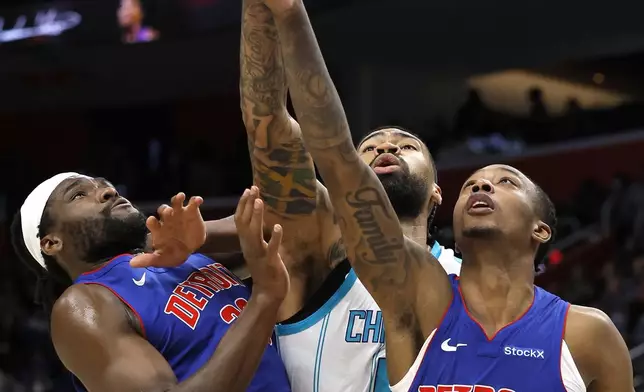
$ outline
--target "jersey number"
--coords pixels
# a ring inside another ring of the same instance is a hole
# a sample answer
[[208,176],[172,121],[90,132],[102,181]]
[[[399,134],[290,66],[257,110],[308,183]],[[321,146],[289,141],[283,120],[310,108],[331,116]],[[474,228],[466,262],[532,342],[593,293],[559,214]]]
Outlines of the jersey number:
[[247,300],[243,298],[239,298],[234,301],[234,304],[229,304],[225,306],[221,309],[220,314],[222,320],[228,324],[230,324],[237,319],[247,304]]

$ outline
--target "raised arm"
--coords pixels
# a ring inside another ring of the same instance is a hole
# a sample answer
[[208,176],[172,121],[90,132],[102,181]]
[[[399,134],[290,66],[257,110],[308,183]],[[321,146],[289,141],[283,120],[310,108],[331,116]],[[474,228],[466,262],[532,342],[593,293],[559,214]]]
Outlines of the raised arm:
[[267,219],[274,215],[291,220],[311,217],[316,208],[316,182],[314,166],[310,156],[304,149],[301,138],[301,132],[296,121],[289,116],[286,107],[287,87],[276,29],[270,10],[259,0],[243,0],[242,30],[240,60],[241,73],[240,84],[241,108],[248,138],[253,170],[254,182],[260,189],[261,195],[267,206]]
[[261,298],[251,298],[243,313],[225,334],[211,359],[195,374],[183,382],[178,382],[170,366],[161,354],[137,332],[135,323],[123,304],[111,293],[102,287],[77,285],[70,288],[57,302],[52,313],[52,339],[59,357],[65,366],[92,392],[184,392],[245,391],[261,359],[274,325],[279,302],[271,302]]
[[397,217],[380,182],[371,168],[361,161],[353,145],[350,131],[340,99],[327,70],[306,12],[301,0],[266,0],[274,14],[281,44],[290,91],[296,113],[301,125],[306,148],[311,153],[328,189],[335,212],[341,219],[340,226],[349,257],[360,278],[385,312],[409,313],[405,306],[412,306],[415,299],[414,270],[428,264],[429,255],[427,250],[406,240]]
[[[273,13],[276,22],[292,100],[302,130],[306,148],[310,152],[330,194],[331,202],[340,221],[340,227],[349,258],[360,279],[382,309],[386,326],[388,350],[394,350],[397,360],[388,364],[390,380],[395,382],[409,369],[424,339],[438,323],[451,298],[451,289],[446,275],[436,260],[431,258],[427,249],[405,238],[399,221],[379,180],[371,168],[361,160],[353,145],[350,131],[340,99],[327,70],[315,36],[301,0],[265,0]],[[418,312],[417,299],[419,282],[423,284],[422,300],[424,311],[428,306],[432,311]]]

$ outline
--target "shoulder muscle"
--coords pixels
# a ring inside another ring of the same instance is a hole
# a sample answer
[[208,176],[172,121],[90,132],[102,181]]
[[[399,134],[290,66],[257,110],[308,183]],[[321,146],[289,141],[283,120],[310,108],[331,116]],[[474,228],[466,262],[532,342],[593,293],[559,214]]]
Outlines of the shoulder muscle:
[[169,365],[157,350],[135,331],[130,324],[125,307],[116,296],[103,287],[95,285],[74,285],[67,290],[56,303],[52,311],[51,329],[53,343],[59,357],[65,366],[91,391],[161,391],[166,390],[177,382]]
[[628,349],[621,335],[609,317],[599,309],[572,305],[567,320],[565,339],[585,381],[590,386],[590,390],[603,392],[616,391],[633,391],[633,376],[632,365]]

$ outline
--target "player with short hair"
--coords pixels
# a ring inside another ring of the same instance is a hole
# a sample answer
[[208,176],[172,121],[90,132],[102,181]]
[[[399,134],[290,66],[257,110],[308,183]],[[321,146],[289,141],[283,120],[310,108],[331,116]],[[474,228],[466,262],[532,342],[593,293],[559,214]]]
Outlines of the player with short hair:
[[[346,391],[389,391],[384,354],[384,331],[380,310],[347,262],[340,229],[325,187],[317,181],[312,159],[304,148],[299,124],[288,114],[286,107],[287,87],[276,28],[271,12],[260,0],[243,1],[240,71],[241,108],[248,137],[254,183],[258,186],[267,205],[266,222],[283,225],[285,234],[280,252],[291,275],[291,289],[280,310],[277,332],[281,354],[294,390],[327,392]],[[362,159],[369,164],[382,182],[411,238],[432,251],[450,273],[458,273],[461,265],[452,250],[443,248],[427,232],[441,198],[440,189],[436,183],[436,171],[429,150],[419,138],[401,127],[385,126],[373,131],[359,143]]]

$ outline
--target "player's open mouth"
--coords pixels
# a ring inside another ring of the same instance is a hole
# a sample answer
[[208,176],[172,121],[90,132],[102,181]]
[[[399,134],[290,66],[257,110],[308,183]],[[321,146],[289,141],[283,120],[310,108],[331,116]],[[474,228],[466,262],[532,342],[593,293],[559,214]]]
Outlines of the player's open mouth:
[[120,198],[113,204],[112,209],[122,208],[126,208],[131,207],[131,203],[124,198]]
[[372,167],[375,173],[380,174],[391,173],[401,169],[400,160],[392,154],[385,153],[381,155],[376,158],[372,164]]
[[475,193],[470,196],[467,202],[466,207],[466,211],[471,215],[483,215],[491,213],[495,210],[495,204],[491,197],[485,193]]

